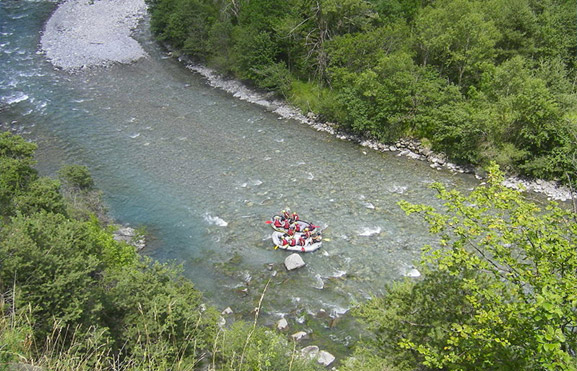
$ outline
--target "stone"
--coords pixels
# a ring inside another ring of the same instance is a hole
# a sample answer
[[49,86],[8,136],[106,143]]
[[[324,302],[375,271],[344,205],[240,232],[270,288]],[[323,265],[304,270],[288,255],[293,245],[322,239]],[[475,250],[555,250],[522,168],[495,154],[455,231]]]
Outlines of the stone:
[[302,353],[303,358],[313,359],[317,358],[317,357],[319,353],[319,347],[314,345],[312,345],[306,347],[301,350],[301,355]]
[[329,366],[335,359],[335,357],[330,353],[326,351],[323,350],[318,353],[318,360],[317,358],[318,363],[323,365],[325,366]]
[[223,310],[221,314],[224,315],[228,315],[233,314],[233,312],[231,308],[229,307],[227,307],[227,308]]
[[304,339],[308,339],[308,333],[307,333],[303,331],[299,331],[299,332],[293,334],[291,337],[294,341],[299,341]]
[[135,229],[129,227],[125,227],[119,226],[113,234],[113,239],[120,242],[124,242],[135,247],[138,251],[144,248],[146,244],[144,237],[138,235]]
[[223,327],[226,325],[226,320],[225,318],[221,316],[218,321],[217,324],[218,326],[222,328]]
[[412,268],[408,270],[405,275],[406,277],[417,278],[421,276],[421,274],[416,268]]
[[287,270],[289,271],[300,268],[306,265],[305,264],[305,263],[301,256],[297,253],[295,253],[290,255],[285,259],[284,263]]
[[288,323],[286,319],[285,318],[281,318],[277,323],[277,329],[282,331],[288,327]]

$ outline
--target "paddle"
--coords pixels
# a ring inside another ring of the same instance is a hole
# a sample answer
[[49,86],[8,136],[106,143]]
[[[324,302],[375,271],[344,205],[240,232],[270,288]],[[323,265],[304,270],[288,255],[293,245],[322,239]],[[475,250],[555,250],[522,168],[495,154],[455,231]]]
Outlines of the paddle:
[[272,224],[273,222],[274,221],[270,221],[268,220],[264,222],[267,224]]

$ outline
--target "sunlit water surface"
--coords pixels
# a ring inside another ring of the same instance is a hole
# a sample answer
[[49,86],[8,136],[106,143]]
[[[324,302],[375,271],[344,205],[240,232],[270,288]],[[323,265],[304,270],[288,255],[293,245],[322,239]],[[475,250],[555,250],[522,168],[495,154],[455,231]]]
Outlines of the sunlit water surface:
[[[205,81],[169,57],[152,41],[145,24],[137,36],[151,56],[134,64],[85,71],[73,74],[55,70],[37,50],[43,26],[56,4],[48,2],[2,1],[0,5],[0,120],[5,127],[39,143],[38,161],[41,173],[51,175],[65,162],[88,165],[114,218],[123,223],[147,227],[150,237],[144,253],[162,261],[174,261],[184,266],[184,272],[214,305],[249,316],[269,279],[261,316],[263,324],[271,324],[285,316],[292,330],[313,331],[313,342],[324,341],[329,349],[346,348],[354,337],[345,313],[356,304],[382,291],[387,283],[405,276],[425,244],[434,243],[420,219],[405,216],[396,203],[403,199],[416,203],[438,203],[428,185],[436,181],[465,191],[477,184],[473,177],[431,169],[429,164],[366,149],[290,120],[280,119],[275,115],[206,85]],[[298,271],[286,272],[282,264],[288,253],[273,250],[266,220],[286,206],[300,213],[303,218],[325,227],[325,242],[319,251],[302,256],[308,265]]]

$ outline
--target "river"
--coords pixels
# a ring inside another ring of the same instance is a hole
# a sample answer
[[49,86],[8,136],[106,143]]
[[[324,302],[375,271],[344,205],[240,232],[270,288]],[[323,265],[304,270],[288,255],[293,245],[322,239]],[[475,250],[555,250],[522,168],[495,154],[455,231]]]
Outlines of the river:
[[[150,56],[133,64],[92,69],[72,74],[55,69],[39,51],[39,40],[44,25],[56,4],[42,1],[1,1],[0,6],[0,120],[3,130],[11,130],[39,143],[38,165],[42,174],[53,175],[63,163],[87,164],[113,217],[120,222],[134,226],[146,226],[149,236],[144,253],[162,261],[173,261],[183,266],[184,272],[213,304],[222,309],[229,305],[238,316],[250,317],[266,283],[270,281],[263,303],[262,324],[271,324],[285,316],[292,331],[307,330],[330,348],[346,348],[352,341],[347,311],[356,304],[384,290],[386,284],[407,274],[425,244],[434,243],[420,219],[406,216],[396,204],[401,199],[416,203],[439,204],[428,185],[434,181],[465,191],[478,184],[473,176],[432,169],[427,163],[367,149],[292,120],[282,119],[261,107],[240,100],[207,85],[203,77],[193,74],[154,43],[145,22],[136,36]],[[282,264],[288,253],[272,249],[271,230],[265,221],[286,207],[299,212],[303,219],[324,226],[326,240],[319,251],[303,255],[307,267],[287,273]]]

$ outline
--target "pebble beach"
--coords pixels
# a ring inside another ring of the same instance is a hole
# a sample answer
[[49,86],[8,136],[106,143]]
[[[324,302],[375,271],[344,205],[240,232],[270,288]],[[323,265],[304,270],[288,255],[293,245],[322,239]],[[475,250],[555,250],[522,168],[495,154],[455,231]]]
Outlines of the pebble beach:
[[40,42],[42,50],[50,62],[56,67],[69,71],[93,67],[106,66],[116,63],[129,63],[148,56],[140,44],[130,36],[132,32],[146,13],[147,7],[144,0],[68,0],[61,4],[53,14],[47,23]]

